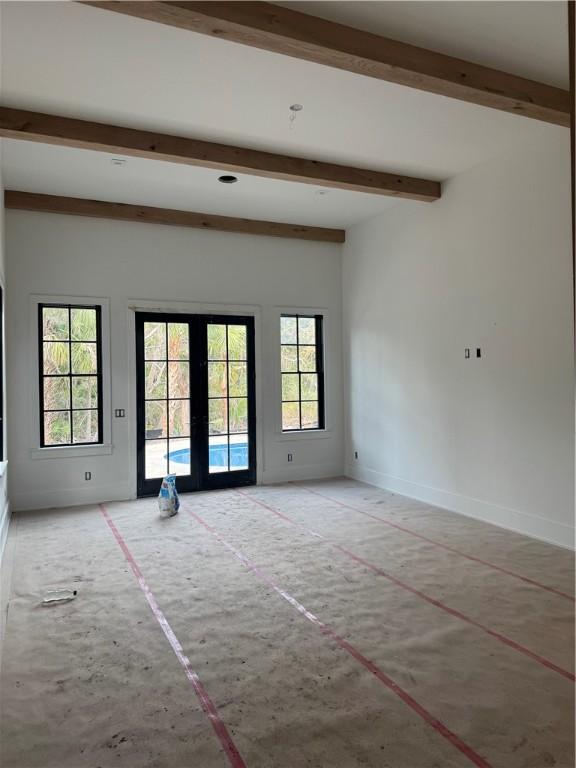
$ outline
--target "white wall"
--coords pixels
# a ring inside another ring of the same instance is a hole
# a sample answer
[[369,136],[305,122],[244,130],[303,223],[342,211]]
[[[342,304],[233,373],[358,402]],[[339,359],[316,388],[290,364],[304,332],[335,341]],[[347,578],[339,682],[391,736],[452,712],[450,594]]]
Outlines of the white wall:
[[[389,489],[557,543],[572,547],[574,538],[574,462],[573,329],[570,200],[570,163],[568,131],[559,130],[555,141],[544,139],[460,175],[444,185],[442,200],[428,205],[402,204],[348,231],[343,260],[344,332],[344,369],[347,374],[347,470],[350,475]],[[482,359],[464,359],[464,348],[482,348]]]
[[[245,305],[260,312],[260,470],[262,482],[334,475],[343,471],[342,410],[348,411],[347,467],[349,474],[387,488],[568,546],[573,540],[574,422],[568,136],[559,129],[557,142],[544,139],[460,175],[444,185],[443,199],[433,204],[401,203],[381,216],[351,228],[344,249],[344,368],[347,378],[346,409],[341,398],[340,250],[338,246],[12,211],[5,215],[10,293],[7,322],[9,370],[11,496],[14,508],[28,508],[132,496],[135,488],[132,341],[128,305],[147,300],[169,309],[172,302]],[[47,460],[32,457],[36,444],[31,424],[38,387],[30,365],[36,351],[29,302],[30,294],[105,296],[111,300],[112,356],[112,408],[127,408],[128,419],[112,419],[114,452],[110,455]],[[288,438],[278,433],[277,316],[281,307],[327,308],[327,382],[329,431],[325,437]],[[464,347],[482,347],[483,358],[464,360]],[[84,470],[92,471],[93,481],[84,481]]]
[[[135,446],[133,337],[129,306],[152,301],[157,307],[201,310],[197,303],[243,305],[257,314],[259,368],[260,480],[267,482],[342,474],[343,444],[341,373],[341,246],[253,236],[206,232],[167,226],[94,220],[67,216],[9,211],[6,216],[8,267],[11,297],[7,317],[10,424],[11,503],[13,509],[36,508],[101,500],[127,498],[135,494]],[[111,312],[112,408],[126,408],[127,419],[112,419],[113,454],[72,458],[36,458],[34,452],[39,443],[32,425],[37,403],[37,382],[33,370],[36,330],[30,310],[31,294],[109,297]],[[326,339],[327,433],[323,435],[287,436],[279,434],[279,313],[284,307],[326,309]],[[84,471],[92,471],[92,481],[84,481]],[[287,463],[287,452],[293,453],[293,463]]]

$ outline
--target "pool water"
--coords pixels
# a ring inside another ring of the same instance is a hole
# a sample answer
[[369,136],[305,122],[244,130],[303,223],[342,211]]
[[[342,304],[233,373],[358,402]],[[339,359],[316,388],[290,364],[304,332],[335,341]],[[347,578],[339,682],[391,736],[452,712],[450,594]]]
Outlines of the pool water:
[[[230,467],[242,467],[248,468],[248,443],[236,443],[229,446],[230,450]],[[228,444],[217,444],[209,446],[209,463],[210,467],[225,467],[228,463]],[[190,450],[186,448],[170,452],[163,458],[168,458],[175,463],[186,464],[190,464]]]

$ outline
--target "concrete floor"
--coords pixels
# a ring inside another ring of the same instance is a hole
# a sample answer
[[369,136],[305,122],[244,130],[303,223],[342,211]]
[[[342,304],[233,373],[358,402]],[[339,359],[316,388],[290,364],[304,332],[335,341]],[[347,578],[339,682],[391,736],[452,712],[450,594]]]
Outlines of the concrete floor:
[[[0,763],[3,768],[243,768],[448,768],[474,765],[495,768],[571,768],[574,764],[573,608],[574,566],[570,552],[346,479],[188,495],[175,519],[159,519],[155,499],[16,515],[12,522],[7,562],[13,562],[2,666],[2,721]],[[44,589],[60,586],[77,587],[78,597],[66,605],[41,607]]]

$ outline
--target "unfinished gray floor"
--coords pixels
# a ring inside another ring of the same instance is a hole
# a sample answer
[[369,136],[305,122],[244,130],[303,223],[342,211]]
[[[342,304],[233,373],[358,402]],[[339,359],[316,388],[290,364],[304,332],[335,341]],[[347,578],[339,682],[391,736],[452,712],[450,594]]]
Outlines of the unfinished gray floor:
[[[572,768],[574,763],[573,602],[573,557],[569,552],[347,479],[183,496],[180,515],[161,521],[154,499],[106,504],[108,519],[98,506],[15,515],[11,533],[13,567],[2,667],[1,768],[219,768],[224,766],[263,768],[447,768],[473,765],[496,768]],[[45,588],[71,585],[79,590],[75,602],[49,608],[39,606]]]

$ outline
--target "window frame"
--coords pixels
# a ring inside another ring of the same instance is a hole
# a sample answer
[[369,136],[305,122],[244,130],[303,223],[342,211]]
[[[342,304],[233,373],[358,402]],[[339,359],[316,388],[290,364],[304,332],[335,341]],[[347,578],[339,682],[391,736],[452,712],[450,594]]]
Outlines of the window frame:
[[[292,311],[284,310],[279,313],[280,342],[279,346],[280,356],[280,431],[282,436],[313,434],[326,431],[325,375],[324,354],[324,328],[325,314],[317,312],[308,312],[302,309]],[[316,371],[299,371],[299,354],[297,353],[298,367],[296,371],[282,371],[282,350],[282,346],[315,346]],[[307,401],[301,399],[301,377],[303,373],[313,373],[317,375],[318,396],[317,401]],[[300,427],[292,429],[285,429],[283,425],[282,407],[285,402],[297,402],[300,407]],[[283,374],[297,374],[299,378],[298,384],[299,388],[299,399],[294,401],[286,401],[282,399]],[[315,323],[315,345],[300,344],[299,339],[299,318],[314,319]],[[302,427],[302,419],[301,406],[303,402],[318,402],[318,427]],[[283,344],[282,339],[282,318],[296,318],[296,344]]]
[[[102,308],[100,304],[68,302],[40,301],[37,306],[38,316],[38,372],[39,394],[39,427],[40,449],[71,448],[86,446],[102,446],[104,441],[102,347]],[[98,394],[97,405],[96,409],[81,409],[73,407],[72,392],[72,381],[74,374],[72,370],[71,345],[72,309],[90,309],[96,312],[96,339],[87,343],[96,343],[96,352],[97,370],[95,374],[84,374],[92,378],[96,378],[98,386]],[[43,313],[46,308],[68,309],[68,338],[64,343],[69,344],[69,371],[65,374],[44,375],[44,322]],[[44,417],[47,412],[57,412],[68,413],[70,417],[70,442],[53,444],[46,444],[45,437],[45,426]],[[44,383],[46,378],[67,378],[69,382],[69,409],[46,409],[44,398]],[[74,442],[73,412],[83,410],[97,410],[98,439],[94,441]]]
[[[34,293],[28,296],[28,330],[27,363],[29,374],[27,378],[27,397],[31,416],[28,431],[28,456],[34,460],[55,460],[93,456],[110,455],[114,453],[112,422],[111,360],[110,305],[110,298],[96,295],[89,296],[80,294]],[[38,304],[45,304],[91,306],[100,305],[101,311],[103,426],[103,443],[94,443],[40,447],[39,367]]]

